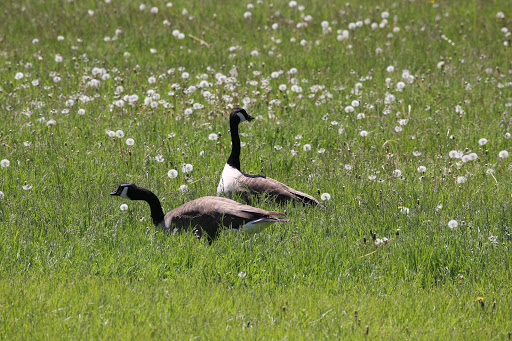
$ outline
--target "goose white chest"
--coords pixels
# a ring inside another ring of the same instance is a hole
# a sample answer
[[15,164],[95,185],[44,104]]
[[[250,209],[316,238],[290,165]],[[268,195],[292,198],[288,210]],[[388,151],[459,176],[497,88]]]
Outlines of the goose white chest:
[[226,164],[223,170],[219,184],[217,190],[217,195],[220,196],[232,197],[232,193],[237,187],[238,178],[242,175],[241,171],[233,167],[228,164]]

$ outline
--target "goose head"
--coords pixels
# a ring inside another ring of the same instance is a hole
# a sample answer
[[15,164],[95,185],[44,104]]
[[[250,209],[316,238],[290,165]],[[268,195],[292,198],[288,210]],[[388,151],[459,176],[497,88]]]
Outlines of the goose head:
[[128,183],[124,183],[120,184],[118,188],[114,191],[109,194],[113,196],[118,196],[132,200],[143,200],[144,198],[144,191],[139,187],[132,183],[126,182]]
[[236,108],[234,109],[233,109],[230,115],[230,124],[231,122],[237,124],[238,124],[244,121],[250,121],[254,119],[255,118],[247,114],[246,110],[242,108]]

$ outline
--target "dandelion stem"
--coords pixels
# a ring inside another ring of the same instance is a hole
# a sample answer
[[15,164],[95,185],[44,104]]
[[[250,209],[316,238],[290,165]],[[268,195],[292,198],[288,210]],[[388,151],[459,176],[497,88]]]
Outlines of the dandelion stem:
[[201,39],[191,34],[188,34],[189,37],[195,40],[200,42],[202,44],[200,45],[204,45],[208,48],[210,48],[210,45],[208,43]]
[[367,254],[363,255],[357,258],[359,258],[360,259],[371,255],[375,253],[382,247],[386,245],[390,242],[394,240],[396,238],[393,238],[389,239],[383,243],[379,246],[378,245],[377,249]]

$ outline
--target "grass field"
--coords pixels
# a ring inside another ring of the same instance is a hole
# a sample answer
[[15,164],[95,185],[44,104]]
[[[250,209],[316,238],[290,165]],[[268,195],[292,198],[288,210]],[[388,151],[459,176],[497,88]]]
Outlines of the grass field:
[[[0,271],[0,336],[4,339],[359,339],[510,339],[512,331],[511,209],[512,59],[512,2],[508,1],[285,1],[184,1],[144,3],[131,1],[7,1],[0,12]],[[121,201],[108,195],[122,182],[130,181],[154,191],[162,201],[165,212],[199,196],[213,195],[230,150],[228,116],[232,107],[244,106],[256,120],[242,124],[242,170],[272,177],[318,198],[330,195],[326,210],[289,205],[282,208],[269,201],[255,202],[258,207],[286,212],[290,223],[274,225],[251,239],[223,232],[212,245],[189,234],[170,235],[153,228],[146,203]],[[192,164],[192,172],[183,172],[183,164]],[[167,176],[170,169],[179,171],[176,178]]]

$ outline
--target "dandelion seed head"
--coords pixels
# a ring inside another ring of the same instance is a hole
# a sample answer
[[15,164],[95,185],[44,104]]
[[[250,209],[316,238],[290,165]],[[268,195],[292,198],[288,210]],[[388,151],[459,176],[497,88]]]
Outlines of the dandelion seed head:
[[133,146],[134,144],[134,139],[130,138],[129,137],[126,141],[126,144],[129,146]]
[[368,132],[364,130],[362,131],[361,131],[359,135],[362,137],[366,137],[368,134]]
[[193,165],[191,164],[184,164],[182,167],[182,172],[184,173],[188,173],[192,172],[193,168]]
[[10,165],[10,161],[6,159],[2,159],[0,162],[0,166],[3,168],[11,166]]
[[464,176],[458,176],[456,181],[457,181],[458,184],[466,183],[467,182],[467,178]]
[[393,176],[396,177],[400,177],[402,174],[401,170],[397,169],[396,168],[393,172]]
[[185,193],[189,191],[189,187],[186,185],[181,185],[179,188],[179,192],[181,193]]
[[417,169],[418,172],[421,173],[425,173],[426,171],[426,167],[424,166],[419,166]]
[[0,191],[0,199],[4,199],[5,195],[4,192]]
[[118,130],[115,132],[115,136],[119,138],[123,138],[125,135],[123,131],[124,130]]
[[448,223],[448,227],[451,229],[453,229],[457,227],[458,226],[458,222],[455,220],[450,220]]
[[325,201],[329,201],[331,199],[331,195],[328,193],[325,193],[321,194],[321,200]]
[[171,178],[172,179],[177,177],[178,175],[178,171],[176,169],[173,169],[169,170],[167,174],[169,178]]
[[214,141],[218,139],[218,135],[214,133],[210,133],[212,134],[208,134],[210,135],[208,136],[209,140]]
[[485,138],[481,138],[480,140],[479,138],[478,144],[481,146],[483,146],[488,143],[488,140]]
[[306,152],[311,150],[311,146],[310,144],[306,144],[303,146],[303,150],[306,151]]
[[31,190],[32,188],[32,186],[28,184],[25,184],[25,185],[21,187],[25,190]]
[[119,208],[120,208],[121,211],[127,211],[128,209],[128,205],[126,204],[121,204]]
[[503,150],[498,153],[500,154],[498,154],[501,159],[507,158],[509,155],[508,151],[504,150]]

